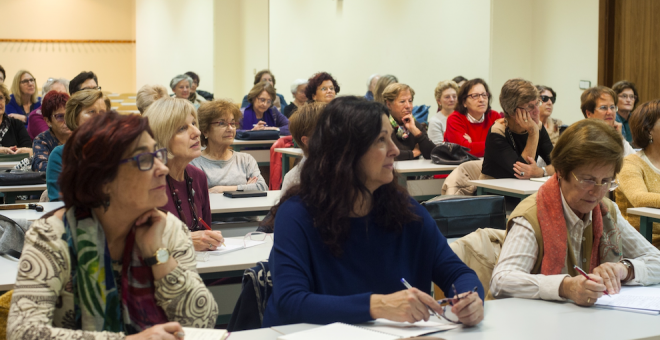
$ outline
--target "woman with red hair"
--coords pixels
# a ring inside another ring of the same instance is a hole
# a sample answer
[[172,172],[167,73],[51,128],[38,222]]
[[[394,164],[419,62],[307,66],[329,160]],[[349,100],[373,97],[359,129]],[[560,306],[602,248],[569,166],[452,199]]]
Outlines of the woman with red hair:
[[55,91],[51,91],[46,94],[42,102],[41,110],[44,121],[48,124],[49,129],[41,133],[34,139],[33,146],[34,158],[32,162],[32,171],[46,171],[49,156],[53,149],[60,145],[64,144],[71,134],[71,130],[66,125],[64,117],[66,104],[69,98],[68,94]]

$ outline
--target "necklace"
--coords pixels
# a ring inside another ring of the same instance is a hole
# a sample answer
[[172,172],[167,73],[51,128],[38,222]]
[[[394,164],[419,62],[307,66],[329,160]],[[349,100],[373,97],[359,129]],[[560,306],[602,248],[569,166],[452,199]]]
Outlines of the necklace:
[[197,231],[199,227],[198,218],[195,205],[194,198],[194,191],[192,188],[193,179],[187,175],[187,171],[184,170],[184,178],[186,185],[188,196],[188,200],[193,218],[192,224],[188,224],[187,220],[183,213],[182,206],[182,200],[178,197],[177,190],[174,189],[171,182],[171,178],[168,174],[167,178],[167,182],[175,205],[180,219],[187,225],[191,231]]
[[[513,138],[511,130],[508,126],[508,120],[505,119],[506,132],[512,143],[514,150],[515,151],[517,152],[517,145],[514,139]],[[526,134],[528,132],[526,131],[522,134]]]

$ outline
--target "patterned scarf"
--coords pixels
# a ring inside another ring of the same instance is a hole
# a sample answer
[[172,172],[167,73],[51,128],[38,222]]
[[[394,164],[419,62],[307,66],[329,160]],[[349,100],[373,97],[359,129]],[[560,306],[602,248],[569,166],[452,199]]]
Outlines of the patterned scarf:
[[[396,131],[396,136],[401,140],[405,140],[409,137],[410,133],[403,125],[399,125],[399,123],[395,120],[391,114],[390,113],[389,119],[392,126]],[[412,118],[414,124],[415,120],[414,117],[410,117]]]
[[2,123],[0,123],[0,142],[4,137],[7,132],[8,132],[9,128],[9,124],[8,119],[9,121],[9,116],[5,113],[2,118]]
[[[71,256],[71,280],[73,287],[76,325],[79,329],[91,331],[123,332],[127,334],[135,334],[157,324],[168,322],[167,317],[162,309],[156,303],[154,281],[151,268],[145,265],[135,244],[135,234],[133,228],[127,237],[122,260],[122,267],[120,278],[116,279],[112,267],[112,261],[103,229],[92,210],[71,208],[66,213],[64,217],[65,233],[64,237],[68,243]],[[119,283],[121,288],[116,287]]]

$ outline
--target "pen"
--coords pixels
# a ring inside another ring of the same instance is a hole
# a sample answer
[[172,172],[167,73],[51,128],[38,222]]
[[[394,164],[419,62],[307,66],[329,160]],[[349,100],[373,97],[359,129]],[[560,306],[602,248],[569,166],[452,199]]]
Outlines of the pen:
[[[204,221],[203,220],[200,216],[198,219],[199,221],[207,230],[212,231],[212,230],[208,224]],[[225,243],[224,242],[224,241],[220,244],[226,247]]]
[[[597,282],[589,277],[588,277],[587,273],[582,270],[581,268],[576,265],[575,264],[574,269],[575,269],[588,280],[595,282]],[[604,294],[610,296],[607,290],[604,290]]]
[[[401,280],[400,280],[404,286],[408,289],[413,288],[405,279],[406,278],[401,278]],[[439,317],[428,305],[427,307],[431,314],[437,317]]]
[[[458,300],[462,299],[460,298],[454,285],[452,283],[452,288],[456,297],[454,298],[445,298],[437,301],[439,304],[448,303],[453,306],[453,304],[452,300]],[[467,293],[475,293],[478,291],[478,287],[476,286],[472,290]]]

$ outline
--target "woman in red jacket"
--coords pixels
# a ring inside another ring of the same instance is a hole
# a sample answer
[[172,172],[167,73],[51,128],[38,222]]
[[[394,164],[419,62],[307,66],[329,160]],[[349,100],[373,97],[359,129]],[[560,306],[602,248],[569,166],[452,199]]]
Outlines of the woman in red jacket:
[[455,143],[469,148],[471,154],[477,157],[483,157],[485,149],[485,142],[490,128],[497,119],[501,118],[500,113],[492,110],[490,104],[491,94],[485,81],[479,78],[475,78],[466,82],[460,89],[458,96],[458,103],[456,109],[447,119],[447,125],[444,137],[445,141]]

